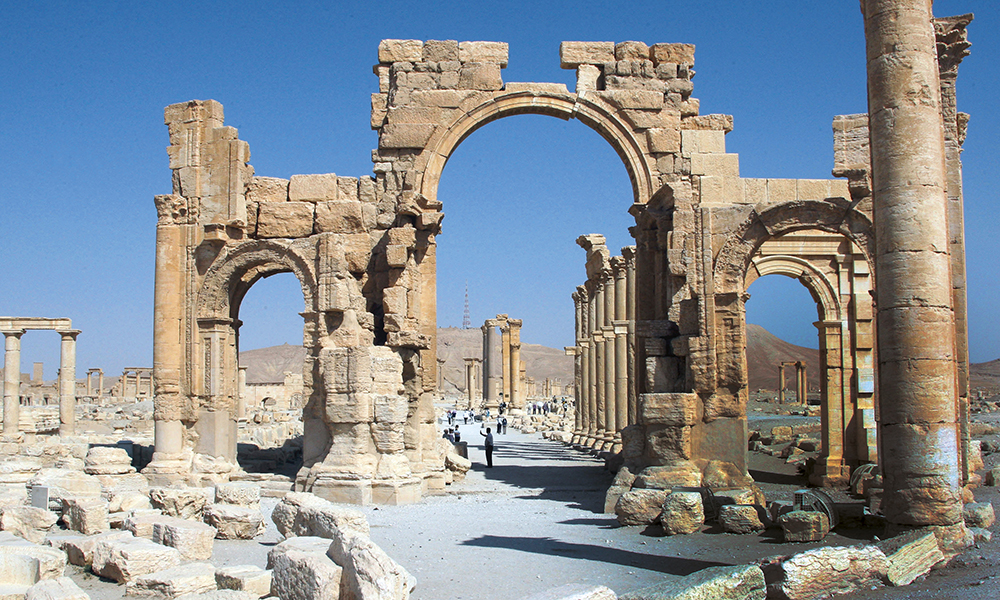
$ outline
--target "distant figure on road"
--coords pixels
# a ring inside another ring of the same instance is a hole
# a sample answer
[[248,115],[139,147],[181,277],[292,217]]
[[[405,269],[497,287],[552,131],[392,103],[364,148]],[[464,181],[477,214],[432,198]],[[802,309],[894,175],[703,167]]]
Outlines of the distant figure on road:
[[485,444],[484,444],[487,461],[487,467],[492,469],[493,463],[494,440],[493,435],[491,432],[491,428],[487,427],[484,435],[480,430],[480,434],[485,438]]
[[500,430],[502,426],[502,433],[506,434],[507,432],[507,418],[503,416],[500,427],[499,425],[498,428],[498,433],[500,433]]
[[460,430],[456,427],[453,431],[454,443],[456,444],[460,443],[461,439],[461,435]]

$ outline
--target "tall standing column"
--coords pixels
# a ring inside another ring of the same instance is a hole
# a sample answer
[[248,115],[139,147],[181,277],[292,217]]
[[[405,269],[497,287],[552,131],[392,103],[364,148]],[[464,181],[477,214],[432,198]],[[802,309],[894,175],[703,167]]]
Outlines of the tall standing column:
[[626,339],[627,361],[627,418],[626,423],[630,425],[639,423],[638,416],[638,394],[637,390],[636,349],[635,323],[636,317],[636,246],[629,246],[622,249],[626,265],[626,279],[625,318],[627,322],[627,335]]
[[939,539],[947,549],[966,545],[962,511],[956,371],[956,341],[949,248],[944,145],[938,66],[930,0],[863,0],[867,54],[869,114],[873,187],[873,218],[876,225],[875,250],[881,446],[880,465],[886,486],[882,506],[891,530],[936,525]]
[[87,372],[86,387],[86,393],[88,397],[93,396],[93,371],[91,370]]
[[97,393],[98,397],[103,396],[104,386],[104,377],[103,370],[98,370],[98,386]]
[[237,412],[236,419],[246,419],[247,381],[247,366],[238,366],[238,373]]
[[489,319],[482,328],[484,336],[483,361],[484,367],[484,399],[487,408],[494,410],[500,405],[497,397],[499,364],[495,354],[497,342],[496,335],[496,320]]
[[612,262],[614,273],[615,301],[613,321],[615,368],[615,394],[616,422],[615,447],[612,451],[617,452],[621,450],[621,429],[629,425],[628,418],[628,383],[627,360],[627,336],[628,330],[626,318],[627,292],[627,268],[625,259],[617,256]]
[[581,409],[581,403],[582,363],[581,358],[582,304],[581,295],[579,289],[571,294],[574,304],[574,339],[575,347],[573,348],[574,366],[575,405],[574,416],[574,429],[571,443],[578,444],[583,427],[583,413]]
[[597,315],[597,294],[592,282],[588,282],[589,299],[587,304],[587,316],[588,358],[587,364],[588,372],[588,427],[587,446],[592,448],[598,439],[599,423],[598,419],[597,338],[594,331]]
[[780,363],[778,367],[778,404],[784,404],[785,378],[784,367],[785,367],[784,363]]
[[604,450],[614,452],[614,441],[619,429],[617,422],[616,389],[615,334],[613,324],[614,318],[616,289],[613,273],[609,268],[603,274],[603,278],[605,293],[604,301],[605,311],[605,317],[602,329],[605,346],[605,439]]
[[76,376],[76,339],[80,332],[79,330],[60,331],[61,339],[61,359],[59,375],[59,392],[60,420],[59,435],[64,436],[75,435]]
[[597,280],[594,303],[595,307],[595,320],[593,324],[593,337],[595,345],[595,384],[596,406],[596,428],[594,449],[603,450],[604,444],[607,440],[606,435],[606,375],[605,364],[607,357],[603,328],[605,320],[605,292],[603,281]]
[[20,339],[25,330],[15,330],[13,331],[3,331],[5,338],[4,383],[3,433],[7,435],[16,435],[19,431],[20,375]]
[[510,377],[511,381],[510,390],[511,396],[509,402],[509,408],[523,408],[525,404],[524,386],[521,381],[521,349],[520,332],[523,321],[519,319],[510,319],[508,322],[508,337],[510,360]]
[[510,336],[510,326],[506,319],[503,319],[501,327],[501,360],[502,394],[499,402],[506,402],[509,406],[511,403],[512,377],[513,369],[511,359]]

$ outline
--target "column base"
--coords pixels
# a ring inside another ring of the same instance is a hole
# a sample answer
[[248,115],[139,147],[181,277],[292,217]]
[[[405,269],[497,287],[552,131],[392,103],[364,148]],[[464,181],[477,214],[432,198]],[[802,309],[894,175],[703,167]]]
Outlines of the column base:
[[850,481],[850,474],[851,470],[849,466],[843,464],[843,460],[840,458],[820,457],[815,464],[812,472],[809,476],[809,480],[811,484],[821,487],[845,487],[849,485]]

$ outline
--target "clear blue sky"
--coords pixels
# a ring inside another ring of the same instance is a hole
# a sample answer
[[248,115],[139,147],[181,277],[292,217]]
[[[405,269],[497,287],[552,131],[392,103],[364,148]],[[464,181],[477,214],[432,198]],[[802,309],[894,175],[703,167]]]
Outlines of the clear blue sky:
[[[832,167],[832,116],[866,111],[863,30],[857,1],[819,2],[658,1],[652,2],[507,2],[483,3],[321,2],[269,3],[247,2],[5,2],[0,27],[0,251],[0,315],[70,316],[79,329],[78,374],[94,366],[116,375],[122,367],[151,365],[155,210],[151,197],[171,191],[162,107],[182,100],[214,98],[225,105],[226,119],[250,145],[257,174],[284,177],[299,173],[370,174],[375,135],[369,128],[369,95],[378,88],[371,70],[381,38],[496,40],[511,44],[505,81],[556,81],[573,85],[574,72],[559,70],[558,47],[560,40],[685,42],[697,44],[695,89],[704,113],[734,114],[735,130],[727,136],[728,151],[740,153],[742,176],[828,178]],[[439,193],[447,214],[439,241],[439,325],[461,325],[466,280],[474,325],[501,311],[524,319],[524,341],[559,347],[572,343],[572,288],[583,279],[583,252],[573,242],[581,233],[604,233],[615,250],[629,243],[631,189],[624,168],[608,144],[579,122],[523,115],[496,122],[473,134],[457,151],[444,172]],[[981,362],[999,357],[995,197],[1000,124],[995,108],[1000,47],[1000,10],[994,1],[937,1],[938,16],[976,12],[970,35],[974,46],[959,75],[959,109],[973,114],[964,152],[972,359]],[[291,275],[283,275],[256,284],[243,306],[243,349],[301,340],[302,298]],[[816,346],[815,308],[799,283],[770,277],[753,286],[749,317],[791,342]],[[23,371],[44,360],[48,379],[58,366],[58,337],[48,332],[24,336]]]

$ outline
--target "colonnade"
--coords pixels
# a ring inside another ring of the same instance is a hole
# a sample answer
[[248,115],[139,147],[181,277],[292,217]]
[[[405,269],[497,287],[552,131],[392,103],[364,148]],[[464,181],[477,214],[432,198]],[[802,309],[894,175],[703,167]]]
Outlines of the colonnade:
[[61,360],[58,381],[60,413],[60,435],[73,435],[75,431],[76,379],[76,338],[81,332],[72,328],[71,319],[23,318],[5,318],[0,318],[0,331],[5,339],[3,402],[3,435],[15,435],[19,433],[20,407],[20,379],[21,362],[20,358],[21,338],[28,330],[55,330],[61,335],[60,356]]
[[464,358],[465,368],[465,379],[467,406],[466,408],[471,409],[479,403],[477,401],[483,398],[482,377],[482,359],[473,357],[469,358]]
[[[509,318],[507,314],[498,314],[495,319],[487,319],[482,327],[483,335],[482,377],[484,385],[482,393],[486,409],[497,410],[501,402],[506,402],[510,409],[520,409],[524,407],[526,399],[524,378],[526,369],[524,362],[520,357],[520,332],[523,320]],[[498,327],[501,332],[501,340],[498,348],[496,333]]]
[[808,405],[808,394],[807,371],[805,362],[801,361],[787,361],[780,363],[778,368],[779,378],[779,382],[778,399],[780,404],[785,404],[785,383],[786,385],[785,368],[795,368],[796,401],[799,405]]
[[621,450],[621,430],[637,422],[637,399],[635,382],[635,247],[622,248],[622,256],[610,257],[603,236],[592,234],[578,239],[577,243],[587,251],[587,281],[572,294],[576,317],[576,346],[567,350],[575,356],[575,386],[577,402],[572,443],[581,447],[616,453]]

